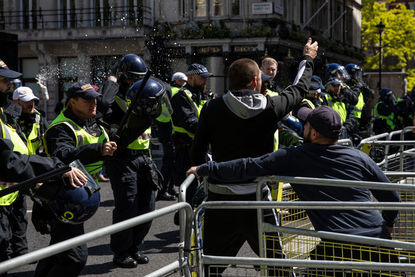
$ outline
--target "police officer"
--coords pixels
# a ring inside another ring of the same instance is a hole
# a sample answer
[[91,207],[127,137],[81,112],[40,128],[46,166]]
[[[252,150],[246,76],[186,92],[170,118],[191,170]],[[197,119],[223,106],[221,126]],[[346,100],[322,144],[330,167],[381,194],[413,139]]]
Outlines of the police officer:
[[327,94],[325,94],[323,100],[323,104],[331,107],[340,115],[343,126],[342,133],[342,138],[346,138],[355,132],[355,118],[353,114],[349,108],[350,103],[347,96],[350,96],[350,94],[343,94],[344,90],[343,89],[344,87],[342,83],[338,78],[334,77],[330,77],[326,84],[326,88]]
[[[35,101],[39,99],[35,96],[30,88],[19,86],[13,93],[13,101],[21,107],[21,114],[18,118],[17,122],[25,138],[29,154],[36,154],[38,149],[42,148],[42,136],[47,127],[47,123],[35,108]],[[28,222],[26,213],[27,209],[26,202],[26,198],[24,194],[19,194],[17,198],[12,205],[12,211],[9,216],[9,220],[12,234],[11,243],[10,256],[14,257],[22,255],[28,252],[28,249],[26,236],[27,224]]]
[[[107,174],[110,179],[115,201],[115,207],[113,211],[113,224],[155,210],[153,178],[148,178],[150,171],[149,166],[154,165],[151,159],[149,150],[151,130],[150,125],[152,120],[160,115],[162,105],[141,97],[143,101],[149,102],[145,109],[142,102],[135,108],[126,126],[119,126],[130,104],[131,100],[126,92],[137,92],[138,84],[132,89],[132,85],[144,77],[148,70],[144,60],[135,54],[127,54],[113,67],[112,74],[102,86],[102,111],[105,123],[122,130],[118,140],[118,149],[113,158],[106,161]],[[114,254],[113,262],[116,266],[124,268],[133,268],[140,264],[146,264],[150,260],[139,249],[151,227],[151,221],[127,230],[111,235],[110,247]],[[166,87],[152,77],[148,82],[149,87],[142,92],[155,90],[166,96]],[[153,117],[152,112],[157,108],[157,115]],[[159,97],[153,97],[152,100],[160,100]],[[171,108],[166,103],[164,107]]]
[[[97,102],[96,99],[99,95],[90,84],[81,81],[73,84],[66,93],[68,98],[67,105],[55,119],[45,133],[44,137],[45,143],[45,150],[48,155],[58,158],[65,163],[69,163],[75,160],[79,160],[84,164],[87,171],[93,178],[97,180],[105,156],[112,156],[117,147],[115,142],[109,140],[108,136],[105,130],[97,124],[95,119]],[[52,276],[78,276],[86,263],[88,252],[87,247],[85,244],[40,261],[39,262],[35,274],[36,277]],[[84,227],[83,223],[77,224],[66,224],[56,219],[51,219],[51,244],[59,242],[80,235],[84,234]]]
[[27,87],[19,87],[14,91],[13,96],[13,101],[20,105],[22,108],[22,113],[18,119],[18,123],[21,128],[23,133],[27,139],[29,154],[39,154],[43,153],[42,139],[43,135],[47,128],[48,124],[43,115],[36,108],[36,104],[39,100],[39,98],[33,94],[32,88]]
[[395,128],[400,129],[402,129],[408,126],[413,126],[414,117],[415,109],[415,89],[411,89],[413,90],[407,92],[407,94],[403,97],[397,99],[396,102],[396,106],[395,110],[396,114],[395,122],[397,127]]
[[282,92],[283,90],[277,83],[275,79],[276,76],[278,72],[278,63],[274,58],[270,57],[266,57],[262,60],[260,70],[270,77],[268,81],[268,88],[269,92],[267,93],[271,96],[275,96],[279,94],[278,93]]
[[362,72],[362,68],[355,64],[348,64],[345,68],[351,78],[346,82],[353,90],[359,93],[358,103],[351,108],[353,108],[353,112],[357,120],[359,126],[358,126],[361,131],[366,130],[371,120],[371,109],[368,104],[374,97],[374,91],[363,81]]
[[373,126],[373,130],[375,134],[380,134],[386,132],[390,132],[396,130],[395,120],[396,116],[396,99],[394,95],[393,91],[387,88],[384,88],[379,91],[379,100],[376,104],[373,110],[373,119],[374,117]]
[[[190,158],[190,150],[196,130],[201,109],[206,102],[203,95],[206,95],[206,86],[208,78],[214,75],[203,65],[195,63],[189,66],[186,74],[188,79],[187,84],[172,97],[171,102],[174,113],[172,115],[173,133],[172,137],[176,152],[176,173],[178,184],[180,184],[186,179],[186,170],[191,165]],[[195,181],[189,187],[186,194],[186,201],[190,204],[197,186],[197,181]],[[178,215],[175,215],[175,223],[177,223]]]
[[[175,200],[177,193],[174,188],[174,185],[181,185],[176,183],[175,170],[175,152],[173,143],[172,138],[172,133],[171,114],[165,112],[163,107],[162,113],[156,120],[157,125],[158,129],[158,139],[162,144],[163,150],[163,154],[161,172],[163,176],[163,185],[162,190],[158,192],[156,200]],[[172,96],[173,96],[185,85],[187,81],[187,76],[181,72],[177,72],[172,75],[171,80],[171,85],[170,85]]]

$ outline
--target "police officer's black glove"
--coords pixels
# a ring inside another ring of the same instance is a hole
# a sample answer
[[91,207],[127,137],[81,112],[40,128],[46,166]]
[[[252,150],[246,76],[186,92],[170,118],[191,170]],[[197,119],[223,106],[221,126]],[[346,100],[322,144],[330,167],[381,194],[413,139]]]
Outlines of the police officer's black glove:
[[31,219],[34,226],[36,230],[37,231],[43,235],[46,234],[50,234],[50,221],[53,217],[53,215],[49,209],[41,204],[37,201],[34,201],[33,204],[32,213],[32,217]]

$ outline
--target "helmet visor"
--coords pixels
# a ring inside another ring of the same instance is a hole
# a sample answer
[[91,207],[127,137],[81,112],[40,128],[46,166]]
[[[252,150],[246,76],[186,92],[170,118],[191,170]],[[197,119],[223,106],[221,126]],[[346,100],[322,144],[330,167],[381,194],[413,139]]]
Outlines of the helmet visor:
[[343,66],[340,66],[337,71],[338,76],[342,81],[346,81],[350,80],[350,76],[346,70]]

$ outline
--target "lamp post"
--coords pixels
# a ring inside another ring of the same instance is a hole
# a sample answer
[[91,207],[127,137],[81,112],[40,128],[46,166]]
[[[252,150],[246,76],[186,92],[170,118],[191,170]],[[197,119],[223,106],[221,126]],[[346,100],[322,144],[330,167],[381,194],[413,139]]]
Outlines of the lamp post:
[[382,87],[382,33],[385,27],[385,26],[381,20],[379,24],[375,26],[378,28],[379,34],[379,74],[378,89],[380,90]]

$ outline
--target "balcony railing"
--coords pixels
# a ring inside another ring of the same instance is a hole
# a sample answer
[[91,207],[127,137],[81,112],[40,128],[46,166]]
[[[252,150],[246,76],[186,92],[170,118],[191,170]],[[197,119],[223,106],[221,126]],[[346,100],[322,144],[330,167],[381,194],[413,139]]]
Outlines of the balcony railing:
[[115,27],[130,26],[140,28],[146,26],[153,26],[153,21],[151,7],[139,5],[130,5],[128,6],[107,7],[95,8],[81,8],[53,9],[43,10],[40,8],[31,10],[9,11],[4,11],[0,10],[0,30],[29,30],[83,28],[106,27]]

